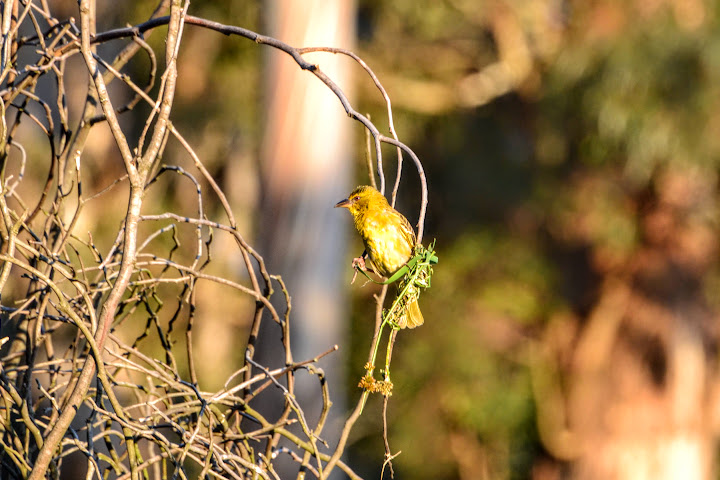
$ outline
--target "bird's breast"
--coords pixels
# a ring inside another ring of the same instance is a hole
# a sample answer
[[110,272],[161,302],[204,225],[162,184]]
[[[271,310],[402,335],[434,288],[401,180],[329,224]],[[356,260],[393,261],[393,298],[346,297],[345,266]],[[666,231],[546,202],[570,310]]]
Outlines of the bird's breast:
[[384,215],[377,218],[368,218],[361,234],[368,255],[380,274],[387,277],[393,274],[408,261],[412,253],[412,247],[400,223],[389,221]]

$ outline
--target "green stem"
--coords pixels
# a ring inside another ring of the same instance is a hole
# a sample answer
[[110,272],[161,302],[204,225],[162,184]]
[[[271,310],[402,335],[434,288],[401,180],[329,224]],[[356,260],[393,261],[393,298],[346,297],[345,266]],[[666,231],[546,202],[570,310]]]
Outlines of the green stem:
[[371,366],[372,364],[372,369],[368,370],[367,373],[368,375],[372,376],[375,368],[375,364],[379,347],[382,337],[382,333],[385,326],[389,323],[386,315],[379,329],[379,332],[377,337],[376,342],[373,348],[373,353],[370,362]]
[[391,333],[388,339],[388,341],[386,349],[385,372],[385,376],[384,381],[389,382],[390,382],[390,374],[389,367],[390,369],[391,352],[391,348],[392,333]]

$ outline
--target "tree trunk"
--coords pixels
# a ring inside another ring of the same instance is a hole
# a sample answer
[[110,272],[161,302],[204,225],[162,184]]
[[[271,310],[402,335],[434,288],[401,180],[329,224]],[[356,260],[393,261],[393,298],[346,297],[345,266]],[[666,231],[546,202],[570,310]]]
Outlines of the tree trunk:
[[[309,72],[301,71],[289,57],[268,50],[266,60],[263,138],[260,155],[262,178],[262,208],[259,249],[268,263],[270,271],[281,274],[292,297],[291,343],[294,359],[298,361],[312,358],[337,344],[341,350],[320,361],[320,365],[327,375],[333,406],[321,437],[332,445],[337,439],[346,407],[341,388],[345,384],[343,359],[347,351],[348,304],[345,285],[351,276],[345,219],[332,206],[351,189],[352,160],[357,154],[350,133],[355,124],[347,117],[336,96]],[[355,3],[347,0],[273,0],[265,3],[265,33],[295,46],[331,46],[352,49],[354,40]],[[325,53],[304,56],[329,75],[352,100],[350,62],[336,55]],[[299,400],[309,418],[315,421],[322,405],[318,380],[299,374],[296,389]],[[281,366],[285,357],[272,349],[280,344],[271,337],[279,335],[279,328],[270,327],[260,332],[258,357],[267,367]]]

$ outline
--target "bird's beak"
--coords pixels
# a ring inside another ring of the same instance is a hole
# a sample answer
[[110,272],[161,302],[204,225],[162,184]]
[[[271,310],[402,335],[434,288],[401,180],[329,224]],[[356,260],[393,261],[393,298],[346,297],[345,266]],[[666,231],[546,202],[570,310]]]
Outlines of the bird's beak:
[[341,207],[344,208],[349,208],[350,204],[349,200],[347,199],[343,199],[335,205],[335,208]]

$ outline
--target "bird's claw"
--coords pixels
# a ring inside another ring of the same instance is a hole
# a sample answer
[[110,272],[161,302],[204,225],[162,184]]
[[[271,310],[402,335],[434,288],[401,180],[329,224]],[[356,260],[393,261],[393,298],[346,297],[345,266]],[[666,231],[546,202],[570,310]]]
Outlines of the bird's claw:
[[352,260],[352,266],[354,270],[354,274],[351,281],[351,284],[353,284],[357,276],[358,270],[362,270],[365,271],[367,270],[364,257],[360,256],[361,257],[357,257]]
[[356,269],[367,270],[364,257],[360,256],[361,257],[357,257],[352,260],[352,267]]

